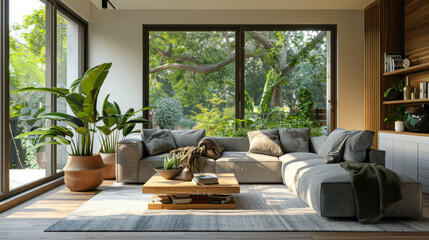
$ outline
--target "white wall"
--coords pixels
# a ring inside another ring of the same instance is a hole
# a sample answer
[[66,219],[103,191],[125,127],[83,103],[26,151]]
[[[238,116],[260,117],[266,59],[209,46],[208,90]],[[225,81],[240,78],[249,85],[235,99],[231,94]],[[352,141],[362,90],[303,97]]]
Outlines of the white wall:
[[364,14],[363,10],[101,10],[93,6],[89,27],[89,62],[91,67],[104,62],[112,62],[113,66],[107,79],[101,97],[111,92],[111,98],[117,101],[121,106],[139,108],[142,104],[142,24],[149,24],[338,24],[338,82],[337,87],[338,127],[350,129],[364,129],[364,123]]
[[91,9],[93,6],[93,4],[88,0],[61,0],[61,2],[62,2],[66,5],[72,10],[80,16],[87,21],[90,21],[91,17]]

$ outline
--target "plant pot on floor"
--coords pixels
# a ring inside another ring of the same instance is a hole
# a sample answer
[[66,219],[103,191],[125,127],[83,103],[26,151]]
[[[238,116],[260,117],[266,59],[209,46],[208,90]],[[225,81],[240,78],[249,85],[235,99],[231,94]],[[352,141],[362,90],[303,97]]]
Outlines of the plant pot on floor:
[[72,191],[85,191],[92,190],[98,187],[103,181],[104,176],[103,172],[105,165],[100,155],[86,156],[75,156],[69,155],[67,163],[63,170],[64,170],[64,175],[65,185]]
[[116,154],[114,153],[100,153],[100,155],[105,165],[104,172],[104,179],[115,179],[116,177]]
[[405,129],[405,125],[403,121],[395,121],[395,131],[398,132],[403,132]]

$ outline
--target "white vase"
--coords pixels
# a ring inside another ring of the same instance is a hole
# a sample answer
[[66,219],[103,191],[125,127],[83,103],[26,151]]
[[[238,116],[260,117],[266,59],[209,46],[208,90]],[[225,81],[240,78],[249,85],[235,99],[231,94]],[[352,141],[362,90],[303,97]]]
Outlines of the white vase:
[[398,132],[403,132],[405,130],[405,126],[403,121],[395,121],[395,131]]

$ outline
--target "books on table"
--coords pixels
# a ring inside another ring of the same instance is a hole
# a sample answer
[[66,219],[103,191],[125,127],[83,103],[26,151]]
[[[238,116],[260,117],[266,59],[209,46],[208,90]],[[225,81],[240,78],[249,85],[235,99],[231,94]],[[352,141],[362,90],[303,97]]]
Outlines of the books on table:
[[210,173],[195,173],[193,178],[192,180],[196,185],[217,184],[218,184],[218,176],[217,178],[216,174]]
[[224,204],[228,202],[232,199],[232,195],[228,194],[210,194],[212,195],[208,195],[208,203],[219,204]]
[[171,195],[171,197],[174,205],[175,204],[182,204],[191,203],[192,201],[192,199],[190,195]]

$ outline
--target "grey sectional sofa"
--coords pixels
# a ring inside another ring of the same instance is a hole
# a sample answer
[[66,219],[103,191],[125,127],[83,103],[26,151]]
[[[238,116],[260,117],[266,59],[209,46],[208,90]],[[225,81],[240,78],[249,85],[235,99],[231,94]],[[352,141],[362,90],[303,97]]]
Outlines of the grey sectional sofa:
[[[217,139],[225,148],[221,157],[216,160],[206,158],[205,172],[222,173],[234,173],[239,183],[283,183],[318,213],[321,217],[356,217],[356,207],[354,195],[348,172],[341,168],[338,163],[334,164],[327,164],[316,152],[327,137],[314,137],[310,139],[310,152],[297,152],[287,153],[279,157],[257,154],[249,152],[249,139],[245,137],[217,137]],[[133,137],[119,142],[117,146],[117,181],[125,183],[144,183],[155,173],[153,168],[162,165],[163,161],[162,154],[149,157],[145,151],[142,137]],[[399,175],[401,181],[400,185],[404,198],[388,207],[385,212],[385,216],[404,217],[421,217],[423,208],[421,184],[403,175]],[[378,163],[384,166],[385,152],[372,149],[367,151],[366,161]]]

